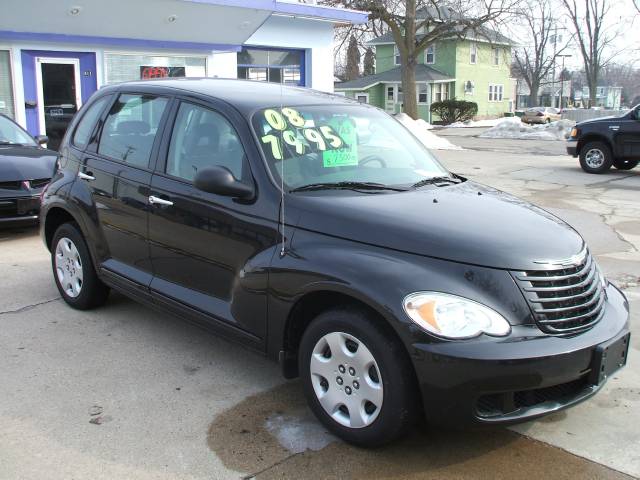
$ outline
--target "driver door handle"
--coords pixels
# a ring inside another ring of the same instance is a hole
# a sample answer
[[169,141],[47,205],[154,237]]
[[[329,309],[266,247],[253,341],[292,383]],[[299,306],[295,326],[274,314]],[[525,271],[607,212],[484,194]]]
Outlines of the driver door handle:
[[149,196],[148,199],[149,203],[152,205],[168,206],[172,206],[174,202],[167,200],[154,196]]
[[94,181],[95,179],[95,177],[93,175],[81,172],[78,172],[77,177],[83,180],[90,181]]

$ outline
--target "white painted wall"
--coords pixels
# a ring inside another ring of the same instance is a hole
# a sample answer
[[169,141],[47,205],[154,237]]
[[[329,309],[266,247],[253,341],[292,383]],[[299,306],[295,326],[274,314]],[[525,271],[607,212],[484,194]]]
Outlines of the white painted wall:
[[322,91],[333,92],[333,69],[334,63],[332,46],[334,32],[333,23],[281,16],[272,16],[247,40],[246,45],[306,49],[306,86]]
[[237,52],[221,52],[213,51],[208,58],[208,64],[207,75],[210,77],[225,78],[237,78]]

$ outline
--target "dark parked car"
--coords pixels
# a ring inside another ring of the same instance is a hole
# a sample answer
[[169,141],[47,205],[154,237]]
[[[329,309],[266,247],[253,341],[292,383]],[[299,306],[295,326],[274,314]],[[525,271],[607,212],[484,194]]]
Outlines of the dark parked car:
[[311,409],[328,428],[349,442],[369,446],[395,440],[423,414],[429,422],[458,426],[502,424],[528,420],[575,404],[597,393],[610,374],[625,364],[629,340],[629,306],[623,294],[605,279],[580,235],[560,219],[522,200],[448,172],[406,128],[381,110],[328,94],[258,82],[205,79],[187,79],[128,83],[101,89],[73,121],[63,140],[61,166],[43,197],[41,232],[51,254],[55,283],[67,304],[83,310],[103,304],[111,287],[159,309],[212,328],[280,362],[285,378],[300,376]]
[[8,117],[0,114],[0,226],[5,225],[32,223],[37,222],[40,205],[40,194],[53,175],[57,152],[40,147],[47,142],[47,137],[41,136],[34,138]]
[[574,157],[579,157],[581,167],[585,172],[598,174],[606,172],[613,166],[621,170],[629,170],[635,168],[640,162],[640,105],[638,105],[625,114],[618,117],[607,117],[584,121],[579,123],[572,129],[567,146],[567,152]]

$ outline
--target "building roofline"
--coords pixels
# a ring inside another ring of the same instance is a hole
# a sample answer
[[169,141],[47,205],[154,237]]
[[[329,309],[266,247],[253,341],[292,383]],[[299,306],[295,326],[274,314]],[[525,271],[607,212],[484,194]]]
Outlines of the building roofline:
[[280,16],[288,16],[301,17],[314,20],[326,21],[338,23],[362,24],[368,22],[368,14],[364,12],[350,9],[339,8],[322,5],[300,3],[296,1],[276,0],[183,0],[181,1],[215,5],[220,6],[227,6],[271,11],[273,15]]
[[367,22],[369,17],[368,13],[356,10],[331,7],[324,5],[313,5],[300,3],[296,3],[279,0],[273,0],[274,6],[273,10],[276,15],[281,14],[297,16],[302,16],[306,18],[322,20],[340,23],[363,24]]
[[[442,38],[436,41],[451,40],[466,40],[495,45],[510,46],[514,46],[518,44],[514,43],[496,41],[492,41],[485,38],[465,37],[461,38],[454,35],[454,36]],[[397,43],[394,41],[386,41],[378,42],[374,39],[364,43],[368,46],[389,45],[394,45]]]
[[88,45],[107,45],[131,47],[147,47],[156,49],[171,50],[189,50],[208,51],[215,50],[219,51],[236,52],[242,50],[240,45],[178,41],[171,41],[114,37],[61,34],[57,33],[28,32],[0,30],[0,40],[16,40],[35,41],[69,43]]

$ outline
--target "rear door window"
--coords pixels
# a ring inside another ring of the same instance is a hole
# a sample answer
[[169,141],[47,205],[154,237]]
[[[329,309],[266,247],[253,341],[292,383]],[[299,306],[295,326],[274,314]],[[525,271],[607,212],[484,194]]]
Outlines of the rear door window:
[[96,123],[107,103],[111,100],[112,96],[105,96],[94,102],[83,115],[74,133],[72,142],[77,148],[84,149],[89,143],[91,135],[94,130]]
[[98,149],[99,154],[136,167],[147,168],[157,131],[168,102],[167,98],[143,94],[122,94],[112,107],[105,121]]

